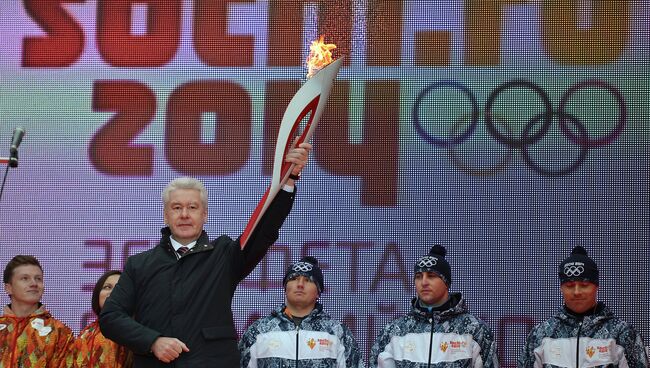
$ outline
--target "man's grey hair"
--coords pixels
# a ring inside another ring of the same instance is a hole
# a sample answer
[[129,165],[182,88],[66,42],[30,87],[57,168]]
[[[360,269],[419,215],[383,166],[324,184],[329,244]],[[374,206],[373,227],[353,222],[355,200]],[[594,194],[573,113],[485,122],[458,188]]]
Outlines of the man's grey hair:
[[171,192],[178,189],[184,189],[195,190],[199,191],[201,201],[205,209],[207,209],[208,203],[207,191],[203,183],[195,178],[187,177],[180,177],[169,182],[162,192],[162,201],[165,206],[169,201]]

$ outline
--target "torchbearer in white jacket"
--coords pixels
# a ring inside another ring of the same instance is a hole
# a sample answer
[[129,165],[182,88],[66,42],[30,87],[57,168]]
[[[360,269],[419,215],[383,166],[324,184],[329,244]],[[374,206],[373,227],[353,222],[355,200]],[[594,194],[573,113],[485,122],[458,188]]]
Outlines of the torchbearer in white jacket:
[[430,249],[429,253],[418,260],[414,267],[414,280],[417,297],[413,299],[411,311],[406,315],[395,320],[384,327],[377,338],[371,350],[370,367],[397,367],[401,368],[448,367],[485,367],[494,368],[498,367],[497,349],[492,332],[485,323],[470,313],[461,294],[448,292],[451,282],[451,267],[445,258],[446,250],[443,246],[436,245]]
[[560,288],[564,299],[564,304],[554,316],[536,326],[530,331],[518,362],[520,368],[565,367],[606,367],[610,368],[619,367],[642,368],[648,367],[648,359],[645,353],[641,337],[630,324],[615,316],[603,302],[597,302],[597,295],[599,284],[599,271],[597,265],[589,256],[583,247],[577,246],[572,251],[571,255],[559,265]]
[[316,259],[312,257],[304,257],[301,261],[294,263],[288,269],[283,279],[286,300],[285,304],[274,310],[271,314],[256,321],[244,333],[239,343],[241,358],[241,367],[296,367],[341,368],[345,367],[362,368],[363,364],[357,342],[349,329],[323,311],[323,306],[317,301],[324,288],[324,277]]

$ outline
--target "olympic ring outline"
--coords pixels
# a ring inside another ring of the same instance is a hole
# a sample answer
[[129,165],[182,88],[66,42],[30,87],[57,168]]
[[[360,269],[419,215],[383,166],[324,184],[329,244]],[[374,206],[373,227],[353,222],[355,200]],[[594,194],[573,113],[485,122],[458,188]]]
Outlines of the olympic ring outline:
[[[533,144],[540,140],[548,131],[551,125],[552,121],[553,108],[550,99],[544,90],[534,83],[524,80],[514,80],[509,82],[504,83],[492,91],[486,102],[485,109],[485,123],[488,131],[499,143],[516,148],[520,148],[526,145]],[[497,129],[492,118],[492,107],[495,102],[498,95],[507,89],[521,87],[533,90],[540,96],[545,107],[544,121],[537,133],[529,137],[525,136],[517,140],[509,137],[504,137]]]
[[[513,148],[508,146],[508,150],[505,156],[505,158],[491,167],[482,169],[474,169],[468,164],[460,160],[460,159],[456,154],[454,150],[455,146],[450,146],[448,149],[449,158],[452,165],[469,175],[481,177],[486,177],[495,175],[500,172],[504,171],[513,158]],[[467,115],[461,115],[458,121],[451,129],[451,134],[453,135],[457,129],[463,124],[463,118],[467,117]],[[505,129],[510,133],[512,133],[510,128],[503,119],[501,122]],[[500,115],[498,119],[501,119]]]
[[564,274],[569,277],[573,277],[581,275],[584,271],[584,267],[579,265],[578,266],[574,265],[568,265],[564,267]]
[[418,267],[421,268],[429,268],[434,266],[437,265],[437,258],[429,256],[426,256],[421,258],[418,262]]
[[313,269],[313,265],[311,263],[307,262],[298,262],[292,267],[292,271],[299,272],[308,272],[312,270]]
[[[505,169],[512,159],[512,147],[508,146],[509,150],[504,159],[491,168],[485,169],[473,169],[467,164],[461,161],[454,152],[454,147],[449,147],[448,151],[450,160],[455,167],[469,175],[483,177],[494,175]],[[545,169],[535,163],[528,152],[528,146],[524,144],[521,148],[522,158],[529,167],[534,171],[545,176],[558,176],[565,175],[577,170],[587,158],[588,148],[583,145],[580,146],[581,150],[580,155],[574,163],[564,169],[553,171]],[[566,117],[578,128],[580,135],[580,139],[587,139],[587,131],[583,124],[574,116],[566,113]],[[522,133],[523,135],[527,135],[531,128],[536,125],[542,114],[540,114],[529,122]],[[455,129],[463,123],[460,119],[452,129],[452,134]],[[502,120],[502,124],[510,133],[511,131],[508,125]],[[557,116],[557,113],[552,114]],[[460,116],[462,118],[467,116]]]
[[[580,155],[576,161],[566,168],[553,171],[544,169],[532,160],[528,152],[528,146],[523,146],[521,149],[521,154],[522,158],[529,168],[542,175],[552,177],[566,175],[577,170],[584,162],[586,160],[589,149],[584,145],[579,145],[581,150]],[[575,126],[577,127],[582,139],[587,139],[588,135],[586,128],[575,116],[565,113],[565,117],[570,119]],[[531,127],[535,125],[541,114],[540,114],[529,122],[521,134],[525,135]],[[563,119],[559,113],[555,113],[553,115],[558,115],[559,119]]]
[[[457,145],[465,141],[473,133],[478,123],[479,112],[478,103],[475,96],[469,88],[463,84],[452,80],[442,80],[431,85],[421,92],[416,100],[415,105],[412,111],[412,116],[416,131],[430,144],[443,148]],[[429,135],[420,123],[419,115],[418,112],[422,98],[425,94],[431,91],[434,91],[443,87],[451,87],[464,93],[469,99],[472,106],[471,117],[470,124],[464,133],[455,138],[444,139],[442,138],[436,138]]]
[[[588,80],[576,84],[567,90],[560,101],[558,108],[560,115],[560,128],[565,136],[574,143],[580,145],[584,145],[588,148],[594,148],[609,144],[615,140],[623,132],[627,118],[627,108],[621,92],[615,87],[601,80]],[[576,138],[572,131],[566,127],[566,121],[561,117],[566,115],[564,110],[568,101],[570,96],[578,90],[585,87],[599,87],[608,90],[618,102],[619,110],[619,119],[616,126],[611,133],[601,138],[591,140],[587,137],[581,140]]]
[[[554,111],[549,98],[545,91],[535,83],[526,80],[518,79],[503,83],[492,91],[486,102],[484,111],[486,126],[489,133],[498,142],[511,147],[522,149],[522,155],[526,164],[535,171],[543,175],[550,176],[564,175],[576,170],[584,161],[585,152],[581,153],[580,163],[575,163],[565,170],[555,171],[546,170],[535,164],[525,150],[526,146],[536,143],[546,134],[551,125],[553,116],[557,115],[559,119],[560,130],[571,142],[589,149],[603,146],[611,143],[623,132],[627,118],[627,106],[622,94],[617,88],[602,80],[592,79],[577,83],[570,87],[561,98],[558,110]],[[435,83],[421,91],[417,98],[412,112],[412,116],[415,128],[419,135],[430,144],[440,147],[453,147],[464,142],[476,129],[479,113],[475,96],[471,90],[461,83],[449,80],[444,80]],[[420,122],[418,111],[423,97],[431,91],[445,86],[453,87],[463,92],[472,103],[472,118],[466,131],[460,136],[448,140],[431,136],[426,131]],[[615,128],[608,134],[598,139],[590,140],[583,124],[574,116],[564,111],[571,96],[577,91],[588,87],[595,87],[605,89],[613,95],[618,104],[619,119]],[[532,90],[538,94],[545,106],[545,112],[534,117],[527,125],[521,137],[517,140],[504,136],[496,129],[491,109],[497,96],[505,90],[517,87],[522,87]],[[530,130],[541,116],[544,118],[543,125],[534,135],[529,135]],[[570,121],[579,129],[580,137],[576,136],[567,126]]]

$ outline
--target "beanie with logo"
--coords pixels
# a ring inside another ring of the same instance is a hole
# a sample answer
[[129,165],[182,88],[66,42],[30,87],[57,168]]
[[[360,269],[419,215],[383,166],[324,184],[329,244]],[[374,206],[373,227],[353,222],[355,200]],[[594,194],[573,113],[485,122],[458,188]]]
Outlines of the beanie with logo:
[[324,290],[324,279],[322,271],[318,265],[318,261],[314,257],[306,256],[299,261],[289,266],[283,279],[283,284],[285,288],[287,283],[298,276],[304,276],[308,278],[317,285],[318,290],[320,295]]
[[561,285],[562,283],[573,281],[584,281],[599,285],[599,271],[596,264],[588,255],[586,249],[581,246],[575,246],[569,256],[559,265],[558,272]]
[[435,272],[445,283],[449,287],[451,283],[451,271],[450,266],[445,257],[447,252],[443,246],[435,245],[430,249],[428,254],[419,258],[414,265],[414,270],[415,274],[422,272]]

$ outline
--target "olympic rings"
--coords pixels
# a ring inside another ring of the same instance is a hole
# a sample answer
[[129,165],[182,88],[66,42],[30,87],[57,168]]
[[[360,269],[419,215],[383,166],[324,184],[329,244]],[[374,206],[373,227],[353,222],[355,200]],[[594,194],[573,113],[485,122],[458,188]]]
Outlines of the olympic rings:
[[573,277],[581,275],[584,271],[584,267],[580,265],[572,265],[570,266],[568,265],[564,267],[564,274],[568,277]]
[[312,264],[308,262],[296,262],[292,268],[292,271],[297,272],[310,272],[313,268],[313,264]]
[[[501,160],[491,167],[481,168],[472,168],[469,164],[462,161],[460,159],[456,153],[455,146],[450,146],[448,150],[450,162],[456,167],[469,175],[483,177],[491,176],[503,171],[512,160],[513,156],[513,147],[507,147],[508,150],[502,160]],[[458,129],[462,126],[464,119],[468,117],[467,115],[461,115],[456,124],[451,128],[452,137]],[[510,128],[501,117],[499,117],[501,123],[509,134],[513,133]]]
[[[588,151],[587,147],[583,145],[580,145],[580,155],[574,163],[563,169],[553,171],[543,168],[533,161],[529,155],[527,146],[523,146],[521,149],[522,157],[529,167],[536,172],[545,176],[559,176],[568,174],[578,169],[586,159]],[[573,125],[578,129],[580,135],[580,139],[587,139],[587,131],[585,126],[576,118],[572,115],[566,114],[563,116],[559,116],[560,120],[567,118],[572,121]],[[531,120],[522,133],[523,136],[526,136],[531,128],[533,126],[539,121],[542,116],[541,114]]]
[[[422,91],[416,100],[412,115],[416,131],[430,144],[440,147],[446,147],[458,145],[466,140],[474,131],[478,123],[479,110],[476,98],[469,88],[459,82],[444,80],[433,84]],[[451,137],[449,139],[441,138],[437,138],[429,135],[420,122],[418,111],[422,100],[425,95],[443,87],[451,87],[460,91],[468,97],[472,106],[470,123],[467,129],[462,134],[455,138]]]
[[[524,163],[541,175],[550,176],[566,175],[577,170],[586,159],[589,149],[597,148],[613,143],[624,130],[627,119],[627,107],[623,95],[617,88],[602,80],[588,80],[579,82],[568,88],[559,100],[558,110],[554,110],[549,96],[539,85],[527,80],[518,79],[505,82],[492,91],[486,101],[483,112],[487,131],[497,142],[508,147],[521,150]],[[489,171],[472,169],[460,162],[453,151],[454,147],[464,142],[475,132],[480,113],[476,96],[467,86],[455,81],[444,80],[432,84],[420,92],[416,99],[412,113],[414,128],[425,141],[434,146],[450,149],[449,158],[455,166],[471,175],[478,176],[494,175],[495,170],[503,170],[499,165],[511,162],[507,157]],[[590,139],[585,124],[577,117],[566,111],[567,105],[576,92],[588,88],[596,88],[604,90],[615,98],[618,115],[616,125],[611,131],[596,139]],[[450,137],[436,137],[427,132],[422,123],[419,114],[425,96],[444,87],[449,87],[460,91],[471,102],[471,113],[463,113],[451,128]],[[493,111],[497,100],[504,92],[512,89],[523,89],[534,92],[541,101],[542,111],[529,120],[520,136],[513,135],[511,131],[512,124],[506,121],[500,121],[500,125],[505,126],[508,134],[504,134],[497,129],[495,121],[498,114]],[[554,117],[558,117],[560,132],[572,143],[581,147],[580,156],[570,165],[560,170],[546,170],[532,160],[527,148],[542,139],[549,131]],[[454,135],[460,128],[460,120],[465,120],[470,117],[469,124],[463,134]],[[577,133],[570,129],[570,125],[574,126]],[[533,128],[538,126],[537,130],[533,132]]]
[[[625,126],[627,115],[627,111],[624,99],[620,91],[614,87],[600,80],[589,80],[577,84],[567,90],[560,102],[558,109],[560,116],[560,128],[567,137],[574,143],[591,148],[599,147],[613,142],[621,133]],[[619,118],[616,127],[607,135],[599,139],[594,140],[590,140],[586,137],[579,139],[573,135],[570,129],[566,128],[566,120],[562,117],[568,115],[563,112],[570,97],[577,91],[586,87],[599,87],[608,90],[614,97],[617,101],[619,112]]]
[[436,265],[437,265],[437,258],[430,256],[424,256],[418,261],[417,266],[419,268],[430,268]]
[[[545,91],[531,82],[523,80],[514,80],[503,84],[494,90],[490,95],[485,106],[485,121],[487,130],[498,142],[514,148],[520,148],[526,145],[533,144],[541,139],[547,132],[551,125],[553,109],[549,98]],[[519,139],[512,138],[503,136],[495,127],[492,117],[492,108],[498,95],[508,89],[520,87],[529,89],[538,94],[544,104],[545,112],[542,116],[544,118],[543,123],[538,132],[530,136],[525,135]]]

